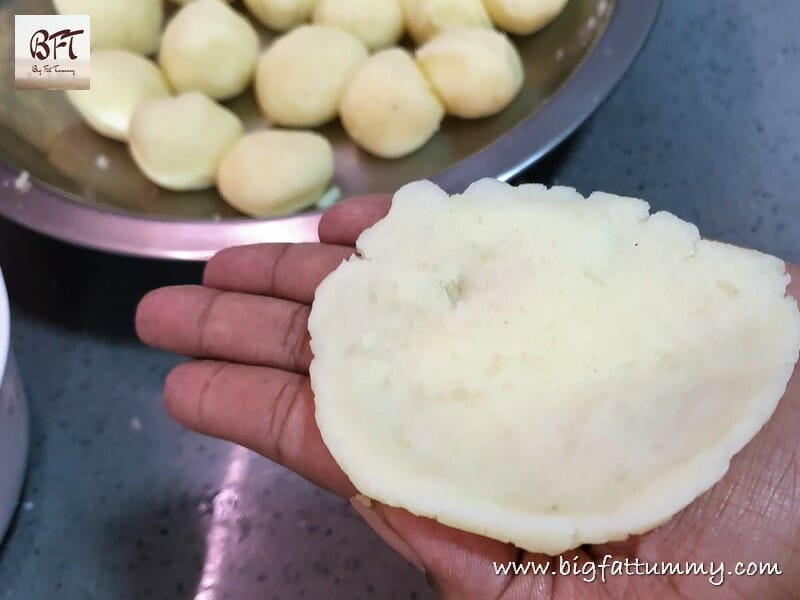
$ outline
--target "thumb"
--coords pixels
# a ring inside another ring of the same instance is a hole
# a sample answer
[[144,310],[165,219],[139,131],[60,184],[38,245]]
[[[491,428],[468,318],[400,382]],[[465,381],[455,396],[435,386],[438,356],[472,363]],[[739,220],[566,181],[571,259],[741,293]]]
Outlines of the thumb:
[[381,538],[409,562],[424,572],[431,586],[444,598],[498,598],[510,584],[513,578],[496,574],[493,563],[505,563],[518,559],[518,550],[512,546],[477,535],[450,528],[431,519],[416,516],[404,510],[391,507],[376,502],[359,494],[349,500],[354,509]]

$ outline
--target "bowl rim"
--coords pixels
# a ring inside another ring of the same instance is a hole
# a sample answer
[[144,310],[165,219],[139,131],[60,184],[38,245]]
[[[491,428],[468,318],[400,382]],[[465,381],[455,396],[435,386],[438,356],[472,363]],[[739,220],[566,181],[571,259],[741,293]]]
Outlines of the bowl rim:
[[[222,221],[165,219],[105,209],[101,206],[73,200],[48,189],[33,178],[24,191],[16,191],[13,185],[0,199],[0,214],[19,225],[68,243],[93,249],[137,257],[204,261],[225,247],[265,242],[313,242],[318,240],[317,228],[322,211],[266,220],[228,219]],[[618,84],[637,56],[652,29],[661,5],[661,0],[616,0],[607,28],[593,49],[559,90],[534,113],[484,149],[452,166],[431,180],[450,193],[462,192],[472,181],[486,177],[507,181],[533,164],[561,143],[592,115]],[[0,180],[12,182],[20,173],[0,160]]]

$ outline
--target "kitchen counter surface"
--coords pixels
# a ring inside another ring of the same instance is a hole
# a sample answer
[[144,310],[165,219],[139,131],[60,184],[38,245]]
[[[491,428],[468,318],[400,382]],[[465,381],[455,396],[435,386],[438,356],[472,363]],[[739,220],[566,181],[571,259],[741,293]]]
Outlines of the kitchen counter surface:
[[[11,291],[13,308],[12,342],[29,394],[32,421],[30,461],[21,507],[0,555],[0,599],[205,599],[431,598],[424,577],[385,547],[342,500],[323,492],[281,468],[232,445],[184,431],[170,420],[159,402],[163,377],[180,359],[139,346],[132,334],[133,307],[140,294],[157,285],[198,281],[200,265],[169,265],[102,255],[62,245],[4,223],[0,225],[0,259]],[[800,263],[800,50],[795,26],[800,20],[800,3],[793,0],[667,0],[647,47],[621,85],[590,122],[560,150],[531,173],[530,179],[573,186],[586,193],[596,189],[644,197],[657,209],[666,209],[697,223],[704,235],[763,250]]]

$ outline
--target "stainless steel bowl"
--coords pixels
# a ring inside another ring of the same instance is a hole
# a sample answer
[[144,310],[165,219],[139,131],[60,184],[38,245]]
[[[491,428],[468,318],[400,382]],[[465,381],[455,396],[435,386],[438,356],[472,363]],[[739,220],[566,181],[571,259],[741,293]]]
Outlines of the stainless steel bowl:
[[[96,136],[80,120],[59,92],[15,92],[7,88],[0,96],[0,214],[35,230],[78,245],[133,255],[179,259],[205,259],[223,247],[263,241],[314,241],[319,210],[286,218],[262,220],[246,219],[227,206],[214,191],[179,194],[159,189],[140,174],[129,157],[125,145]],[[420,151],[402,160],[386,161],[372,157],[356,148],[337,122],[321,129],[334,144],[336,159],[336,186],[342,196],[391,191],[414,179],[432,179],[450,191],[462,191],[470,181],[483,177],[510,179],[550,151],[579,126],[595,110],[625,72],[642,45],[656,17],[660,0],[570,0],[564,12],[549,26],[535,35],[516,39],[525,64],[526,84],[518,99],[499,116],[475,121],[446,120],[440,133]],[[14,13],[52,13],[50,0],[0,0],[0,68],[8,82]],[[228,103],[251,128],[264,125],[251,93]]]

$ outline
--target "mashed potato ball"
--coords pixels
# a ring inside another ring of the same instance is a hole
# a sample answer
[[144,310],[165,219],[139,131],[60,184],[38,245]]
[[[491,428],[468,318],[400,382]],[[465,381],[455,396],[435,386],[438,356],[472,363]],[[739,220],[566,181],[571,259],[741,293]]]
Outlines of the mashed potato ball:
[[165,31],[159,56],[159,60],[172,86],[179,92],[197,91],[219,100],[231,98],[243,92],[251,83],[258,58],[259,38],[252,24],[243,16],[220,0],[196,0],[182,8],[169,23]]
[[125,141],[128,137],[130,122],[137,107],[144,100],[169,96],[170,90],[162,71],[155,63],[137,54],[120,50],[106,50],[91,53],[91,90],[68,90],[66,96],[90,127],[99,133],[110,138]]
[[342,93],[350,76],[368,56],[368,51],[362,42],[352,34],[335,27],[319,25],[306,25],[298,28],[279,39],[262,55],[257,69],[256,84],[257,98],[264,113],[271,122],[282,125],[297,127],[314,127],[325,123],[335,118]]
[[91,19],[91,44],[93,50],[112,49],[123,49],[139,54],[148,55],[154,53],[158,48],[163,20],[162,0],[54,0],[55,9],[61,14],[72,14],[89,15]]
[[[171,0],[174,2],[178,4],[184,5],[194,1],[196,0]],[[235,0],[223,0],[229,3],[233,2]]]
[[262,22],[270,28],[280,31],[288,30],[310,19],[317,0],[244,0],[245,6]]
[[443,32],[421,47],[417,52],[418,61],[449,114],[465,118],[478,118],[493,115],[507,107],[520,91],[524,80],[522,61],[516,48],[505,34],[492,30],[479,28],[459,28]]
[[363,41],[370,50],[377,50],[396,44],[403,35],[405,27],[404,19],[400,0],[320,0],[316,7],[314,14],[314,23],[325,24],[339,27],[348,31]]
[[340,117],[347,132],[358,145],[374,155],[385,158],[395,158],[410,154],[425,144],[438,129],[444,114],[444,107],[431,89],[422,72],[408,52],[398,47],[375,54],[364,63],[351,78],[345,90],[340,107]]
[[252,216],[263,217],[287,214],[304,208],[317,202],[328,186],[334,173],[333,149],[325,137],[312,132],[267,130],[249,134],[239,140],[226,155],[219,168],[217,179],[218,189],[225,200],[240,211]]
[[177,191],[201,190],[213,185],[219,164],[226,153],[243,134],[243,125],[235,114],[200,93],[190,92],[177,97],[144,101],[135,112],[130,127],[130,149],[135,162],[149,179],[162,187]]
[[408,29],[416,44],[421,44],[443,31],[456,27],[478,27],[491,28],[492,24],[481,0],[402,0],[405,17]]
[[517,0],[484,0],[485,5],[491,17],[498,27],[515,34],[523,35],[532,33],[546,26],[562,12],[568,0],[539,0],[524,2]]

